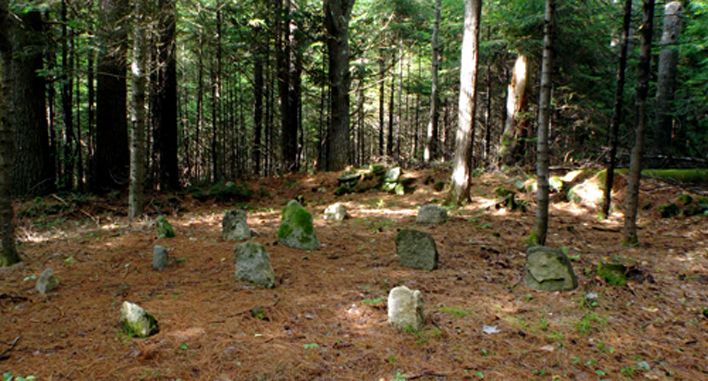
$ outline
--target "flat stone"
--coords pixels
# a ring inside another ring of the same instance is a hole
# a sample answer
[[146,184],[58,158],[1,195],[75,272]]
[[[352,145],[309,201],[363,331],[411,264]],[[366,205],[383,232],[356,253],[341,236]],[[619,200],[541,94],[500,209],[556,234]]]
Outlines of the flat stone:
[[397,253],[399,257],[401,264],[410,268],[430,271],[436,269],[438,265],[438,254],[434,238],[428,233],[420,231],[408,229],[404,229],[399,232],[395,238]]
[[447,210],[442,207],[438,205],[432,204],[427,204],[421,207],[416,218],[416,223],[421,224],[442,224],[448,221],[448,215]]
[[547,247],[538,246],[529,248],[527,252],[526,271],[525,281],[527,286],[535,289],[547,291],[569,291],[574,289],[578,286],[578,282],[569,259],[561,250]]

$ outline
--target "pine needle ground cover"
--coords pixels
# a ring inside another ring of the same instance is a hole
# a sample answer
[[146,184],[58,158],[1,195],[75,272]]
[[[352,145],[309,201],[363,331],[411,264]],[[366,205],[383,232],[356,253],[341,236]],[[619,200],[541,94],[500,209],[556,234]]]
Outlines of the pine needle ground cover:
[[[686,190],[651,179],[643,181],[640,196],[640,248],[621,247],[623,215],[615,210],[607,221],[598,221],[595,208],[558,199],[552,202],[548,245],[563,249],[572,262],[580,287],[564,294],[534,291],[524,286],[525,239],[534,227],[534,195],[517,193],[526,210],[511,211],[500,205],[494,191],[499,186],[513,187],[513,180],[500,175],[483,175],[475,179],[472,204],[450,209],[447,224],[420,227],[414,223],[419,205],[443,201],[445,193],[434,190],[433,183],[447,180],[448,173],[433,172],[434,181],[424,181],[430,171],[409,172],[415,179],[413,193],[401,196],[379,192],[352,193],[335,198],[336,174],[296,175],[250,183],[255,195],[249,202],[198,201],[185,193],[179,206],[167,196],[156,196],[150,208],[161,211],[175,228],[176,238],[156,239],[151,223],[158,214],[127,226],[127,206],[114,200],[85,200],[50,217],[40,214],[22,216],[18,230],[24,263],[0,271],[0,369],[14,376],[34,376],[39,380],[473,380],[668,379],[695,380],[708,378],[708,319],[705,312],[708,307],[708,223],[705,216],[661,218],[658,208]],[[249,226],[259,234],[251,239],[267,247],[276,276],[276,288],[267,290],[234,280],[233,242],[221,239],[221,219],[226,209],[247,208]],[[299,251],[276,243],[282,208],[297,195],[313,215],[316,232],[323,245],[319,250]],[[419,332],[396,331],[387,322],[386,298],[391,288],[401,285],[423,292],[427,325]],[[433,235],[439,252],[439,269],[427,272],[403,267],[396,256],[395,235],[405,228],[421,229]],[[144,339],[131,338],[118,327],[119,311],[124,300],[140,304],[159,321],[160,333]],[[626,286],[610,285],[596,273],[600,261],[622,263],[628,270]],[[34,277],[50,266],[60,281],[59,288],[43,297],[34,291]],[[173,260],[165,271],[152,271],[151,254],[155,243],[167,247]],[[322,219],[324,208],[339,200],[353,217],[340,223]],[[624,192],[620,189],[612,205],[622,205]],[[34,202],[15,206],[23,211]]]

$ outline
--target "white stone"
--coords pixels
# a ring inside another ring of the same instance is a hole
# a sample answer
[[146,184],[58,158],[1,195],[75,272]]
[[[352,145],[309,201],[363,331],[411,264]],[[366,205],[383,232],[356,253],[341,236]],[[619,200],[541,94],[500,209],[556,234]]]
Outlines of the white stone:
[[423,308],[423,303],[422,294],[417,290],[411,290],[405,286],[399,286],[390,291],[388,299],[388,311],[389,323],[395,327],[401,329],[410,329],[414,331],[419,331],[425,325],[425,318]]
[[348,215],[346,208],[340,203],[336,203],[327,207],[324,213],[324,219],[326,220],[340,222],[349,217],[349,213]]

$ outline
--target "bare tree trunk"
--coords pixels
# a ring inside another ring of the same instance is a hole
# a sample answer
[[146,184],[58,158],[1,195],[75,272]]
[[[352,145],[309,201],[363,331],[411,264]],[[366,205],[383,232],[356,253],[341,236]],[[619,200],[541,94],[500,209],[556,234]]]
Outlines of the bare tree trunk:
[[656,98],[656,119],[653,145],[657,153],[671,156],[679,153],[671,148],[676,148],[673,139],[673,117],[672,113],[675,90],[677,85],[676,78],[679,54],[678,46],[680,41],[682,6],[680,1],[673,1],[665,4],[663,31],[660,44],[662,48],[660,55],[659,62]]
[[129,219],[133,220],[143,212],[145,183],[146,179],[146,138],[147,134],[146,127],[146,113],[145,108],[146,102],[147,68],[146,39],[148,35],[147,27],[148,23],[146,0],[136,0],[134,7],[134,26],[132,74],[132,127],[130,161],[129,213]]
[[437,158],[438,132],[438,121],[439,117],[438,100],[438,84],[439,56],[438,41],[441,7],[441,0],[435,0],[435,16],[431,43],[432,49],[431,90],[430,112],[426,137],[426,144],[424,154],[424,162],[427,163]]
[[384,132],[385,128],[384,123],[384,115],[385,81],[385,60],[383,55],[379,61],[380,67],[379,107],[379,155],[382,156],[384,155]]
[[62,30],[62,44],[61,63],[62,67],[61,84],[61,98],[64,126],[64,134],[63,171],[60,180],[60,189],[69,191],[73,190],[74,170],[74,155],[72,147],[75,140],[74,133],[72,89],[73,91],[73,75],[71,74],[73,57],[69,58],[69,39],[66,0],[63,0],[61,4]]
[[263,120],[263,88],[264,84],[263,67],[263,55],[259,48],[257,49],[254,64],[254,125],[253,160],[253,172],[256,176],[260,176],[261,168],[261,152],[262,148],[261,144],[262,140]]
[[632,0],[625,0],[624,13],[622,33],[620,43],[620,49],[619,66],[617,74],[617,82],[609,140],[610,148],[608,165],[606,169],[606,180],[603,192],[603,199],[600,216],[604,219],[608,217],[611,204],[611,197],[614,178],[614,172],[616,164],[616,154],[618,142],[618,134],[623,112],[623,96],[626,79],[626,71],[628,47],[628,40],[631,23],[632,10]]
[[471,181],[471,174],[473,161],[474,130],[476,107],[476,90],[479,46],[480,20],[482,0],[465,0],[465,9],[464,28],[461,58],[459,103],[458,110],[458,126],[455,141],[455,151],[449,199],[454,203],[461,204],[469,200]]
[[[388,131],[386,150],[387,157],[392,157],[393,153],[393,137],[394,113],[395,105],[394,101],[395,93],[395,71],[391,71],[394,73],[391,79],[391,88],[389,103]],[[395,57],[394,60],[395,63]]]
[[274,0],[276,13],[282,12],[287,16],[276,22],[276,30],[279,43],[276,51],[277,59],[278,84],[280,99],[281,139],[282,162],[284,172],[297,171],[297,140],[299,122],[298,117],[298,107],[300,95],[299,85],[301,72],[298,49],[299,42],[296,33],[297,27],[295,21],[291,19],[291,15],[294,11],[289,0]]
[[528,102],[527,92],[528,86],[528,66],[526,57],[523,55],[519,55],[515,63],[513,73],[512,80],[508,87],[506,110],[506,116],[500,144],[499,155],[500,164],[509,165],[513,165],[520,159],[519,155],[523,147],[523,139],[528,128],[528,121],[526,117],[520,115],[521,111],[525,110]]
[[8,4],[8,0],[0,0],[0,233],[1,237],[0,258],[0,267],[8,266],[20,262],[15,243],[12,198],[12,167],[14,152],[14,142],[12,120],[10,114],[10,108],[6,106],[12,102],[8,94],[8,85],[12,74],[11,68],[13,49],[9,33],[10,27]]
[[548,228],[549,188],[549,154],[548,141],[550,116],[552,80],[554,41],[556,26],[556,5],[555,0],[546,0],[544,23],[544,43],[539,102],[537,154],[537,181],[538,185],[536,218],[534,228],[530,240],[533,244],[545,245]]
[[625,205],[624,244],[630,246],[638,245],[637,227],[636,222],[638,206],[639,190],[641,177],[642,157],[644,150],[644,134],[646,127],[646,103],[651,65],[651,52],[654,9],[654,0],[643,0],[643,26],[641,30],[641,43],[638,70],[638,80],[635,107],[635,145],[632,151],[631,158]]

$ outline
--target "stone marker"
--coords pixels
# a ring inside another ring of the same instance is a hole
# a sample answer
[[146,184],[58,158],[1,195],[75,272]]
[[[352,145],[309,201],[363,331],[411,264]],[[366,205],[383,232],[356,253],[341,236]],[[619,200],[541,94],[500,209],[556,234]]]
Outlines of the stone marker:
[[578,286],[578,282],[569,259],[561,250],[542,246],[530,247],[527,252],[526,271],[525,281],[527,286],[535,289],[547,291],[569,291],[574,289]]
[[162,270],[168,267],[168,250],[164,247],[159,245],[155,245],[154,248],[153,253],[152,268],[156,270]]
[[416,223],[421,224],[442,224],[448,221],[448,215],[447,210],[442,207],[438,205],[432,204],[427,204],[421,207],[416,218]]
[[312,215],[308,212],[295,200],[291,200],[282,211],[282,220],[278,234],[278,241],[285,246],[297,249],[306,250],[319,249],[321,245],[314,231]]
[[395,238],[397,253],[399,257],[401,264],[410,268],[425,270],[430,271],[436,269],[438,265],[438,254],[434,238],[428,233],[415,230],[404,229],[399,232]]
[[403,330],[410,329],[417,331],[423,328],[425,321],[422,294],[417,290],[411,290],[405,286],[400,286],[392,289],[389,294],[388,301],[388,313],[389,323],[395,327]]
[[48,267],[40,276],[36,284],[36,290],[43,295],[56,289],[59,283],[57,278],[56,278],[52,269]]
[[174,231],[171,225],[164,216],[159,216],[155,221],[155,226],[157,237],[158,239],[165,238],[170,238],[175,237]]
[[336,203],[327,207],[324,213],[324,219],[331,221],[340,222],[349,217],[349,213],[348,215],[346,208],[340,203]]
[[159,332],[157,322],[153,315],[152,315],[136,304],[124,300],[120,313],[120,320],[119,322],[124,331],[131,336],[144,338],[155,334]]
[[275,274],[270,263],[270,256],[264,246],[255,242],[245,242],[234,246],[234,252],[236,261],[235,270],[235,274],[236,280],[241,281],[251,282],[261,287],[268,288],[273,288],[275,285]]
[[237,210],[230,210],[225,213],[222,220],[222,235],[225,240],[238,241],[251,238],[250,230],[247,223],[247,213],[243,210],[239,209]]

